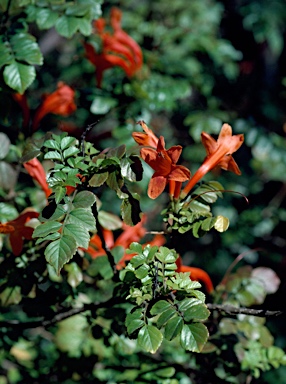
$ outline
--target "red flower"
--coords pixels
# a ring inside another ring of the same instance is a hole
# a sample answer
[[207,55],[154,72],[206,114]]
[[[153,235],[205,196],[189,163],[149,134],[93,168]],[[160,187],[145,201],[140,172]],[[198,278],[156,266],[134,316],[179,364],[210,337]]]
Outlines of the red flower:
[[141,120],[141,121],[136,122],[144,129],[145,133],[137,132],[133,132],[132,134],[133,138],[137,143],[138,144],[142,146],[151,146],[149,147],[157,148],[157,145],[159,140],[156,136],[151,129],[149,129],[145,122]]
[[207,155],[203,163],[193,176],[184,188],[181,194],[182,198],[186,197],[191,190],[200,179],[208,172],[219,165],[222,169],[232,171],[238,175],[242,174],[241,173],[238,166],[235,161],[231,155],[240,148],[244,140],[243,134],[236,135],[232,135],[232,130],[231,126],[227,124],[223,124],[222,128],[217,141],[208,134],[204,132],[201,133],[202,142],[206,149]]
[[101,18],[95,21],[94,24],[96,30],[102,41],[102,48],[101,52],[97,52],[95,47],[90,43],[84,43],[87,58],[96,68],[96,75],[97,85],[100,89],[104,71],[115,66],[121,67],[130,78],[141,68],[143,60],[141,48],[139,46],[127,33],[122,30],[121,25],[121,20],[122,14],[120,10],[116,8],[112,8],[111,12],[110,23],[113,29],[113,34],[105,31],[105,20]]
[[46,179],[46,174],[42,165],[38,159],[36,158],[35,158],[23,164],[24,168],[25,168],[32,178],[38,182],[48,198],[51,193],[51,189],[49,189]]
[[164,190],[166,186],[169,181],[182,182],[187,181],[190,177],[190,171],[185,167],[180,165],[176,165],[182,150],[182,146],[174,146],[166,150],[165,145],[164,138],[161,136],[159,139],[156,150],[152,148],[141,148],[140,154],[142,158],[155,172],[152,177],[149,183],[148,190],[148,196],[153,199],[159,196]]
[[62,82],[58,82],[57,90],[50,94],[45,97],[41,105],[36,110],[32,124],[32,130],[33,132],[37,129],[40,122],[43,118],[47,114],[51,113],[63,116],[67,116],[73,113],[77,109],[76,105],[74,101],[75,91],[70,87]]
[[178,269],[177,267],[177,272],[189,272],[190,274],[190,279],[198,281],[204,283],[205,286],[208,293],[210,293],[213,291],[214,287],[209,275],[203,270],[199,268],[186,266],[182,264],[182,259],[183,258],[179,257],[176,262]]
[[26,225],[32,218],[37,218],[40,214],[36,212],[31,210],[26,210],[21,213],[17,219],[8,222],[0,225],[0,233],[10,234],[10,242],[13,252],[15,256],[19,256],[22,251],[24,242],[23,239],[32,240],[32,235],[34,228]]

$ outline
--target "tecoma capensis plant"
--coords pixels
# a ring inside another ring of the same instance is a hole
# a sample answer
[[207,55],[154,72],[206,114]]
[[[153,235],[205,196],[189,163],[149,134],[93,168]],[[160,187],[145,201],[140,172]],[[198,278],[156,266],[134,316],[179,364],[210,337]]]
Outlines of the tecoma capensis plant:
[[[171,140],[161,122],[156,128],[152,118],[162,114],[167,121],[182,95],[189,100],[193,88],[198,92],[197,101],[206,100],[206,108],[217,104],[212,92],[215,79],[200,61],[201,53],[232,80],[240,54],[227,40],[217,38],[222,2],[194,0],[190,2],[130,2],[130,11],[123,11],[106,3],[107,12],[102,14],[101,0],[8,0],[0,2],[0,106],[1,124],[0,147],[0,384],[25,383],[131,383],[188,384],[259,383],[263,372],[286,364],[286,354],[276,343],[265,322],[268,317],[281,315],[279,308],[268,310],[264,300],[279,289],[280,281],[275,272],[266,266],[253,267],[242,261],[248,251],[239,255],[228,266],[221,263],[214,239],[223,238],[231,223],[217,203],[226,193],[233,194],[248,204],[247,196],[230,188],[225,189],[220,182],[220,169],[232,172],[235,179],[241,172],[234,158],[244,142],[243,134],[233,134],[230,124],[223,123],[217,138],[211,137],[207,128],[200,132],[204,159],[193,173],[182,150],[194,150],[188,141],[182,146],[182,136],[177,134],[178,144]],[[219,277],[210,266],[203,266],[200,250],[207,247],[218,265]],[[57,44],[52,56],[44,54],[44,32],[51,33]],[[104,142],[97,131],[97,122],[108,122],[110,130]],[[133,116],[146,116],[150,128],[143,119],[134,125]],[[140,12],[148,7],[143,20]],[[187,120],[193,117],[188,109]],[[56,56],[62,48],[65,54]]]

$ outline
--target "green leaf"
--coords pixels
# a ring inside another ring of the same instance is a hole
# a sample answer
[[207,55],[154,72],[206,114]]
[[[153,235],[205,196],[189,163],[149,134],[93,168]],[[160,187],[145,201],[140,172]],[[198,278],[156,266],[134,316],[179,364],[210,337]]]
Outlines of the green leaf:
[[103,114],[103,115],[110,111],[109,110],[117,105],[117,100],[107,97],[96,97],[93,101],[90,108],[90,112],[97,115]]
[[39,28],[42,29],[48,29],[52,28],[55,24],[57,19],[58,19],[58,13],[48,8],[37,9],[37,17],[36,21]]
[[10,64],[13,62],[13,58],[11,50],[9,47],[9,43],[8,42],[4,42],[0,40],[0,68],[5,65]]
[[67,158],[75,155],[80,152],[79,149],[74,146],[68,148],[63,151],[63,155],[64,159],[68,159]]
[[216,217],[216,222],[215,220],[214,228],[219,232],[223,232],[227,230],[229,226],[229,219],[223,216],[220,215]]
[[69,147],[73,146],[75,144],[76,140],[74,137],[66,136],[67,137],[63,137],[63,139],[61,141],[60,146],[61,150],[64,150],[68,148]]
[[165,332],[164,334],[166,339],[170,341],[174,339],[177,335],[181,333],[184,323],[182,317],[177,315],[173,317],[167,322],[167,323],[165,327]]
[[83,208],[77,208],[70,211],[68,219],[68,223],[74,224],[80,226],[78,227],[83,227],[88,230],[95,230],[95,219],[91,212]]
[[60,151],[61,147],[60,149],[60,144],[56,141],[52,139],[49,139],[44,142],[43,146],[50,149],[55,149],[56,151]]
[[156,257],[160,262],[165,263],[175,263],[177,258],[175,251],[169,249],[169,248],[161,246],[159,249],[159,252],[156,253]]
[[163,340],[163,336],[161,332],[155,327],[151,325],[144,325],[140,330],[138,336],[138,345],[144,350],[148,352],[155,353],[161,344]]
[[125,322],[125,327],[126,325],[127,329],[128,334],[131,334],[138,329],[144,326],[143,315],[142,310],[140,309],[138,309],[131,313],[129,313],[127,314]]
[[192,308],[187,309],[184,313],[183,316],[184,316],[184,320],[188,322],[191,320],[202,321],[206,320],[209,317],[210,313],[206,306],[203,304],[195,304],[197,305],[193,305]]
[[21,291],[21,287],[17,286],[12,286],[14,287],[7,287],[1,292],[0,297],[0,301],[2,306],[7,306],[15,304],[18,304],[22,299]]
[[73,237],[69,236],[62,236],[60,239],[56,240],[49,244],[45,250],[45,256],[48,263],[53,266],[58,275],[62,267],[72,258],[75,253],[77,249],[76,241]]
[[175,372],[176,372],[174,367],[167,367],[165,368],[159,369],[154,372],[156,375],[157,376],[166,378],[170,378],[174,376]]
[[56,232],[60,231],[59,230],[62,226],[62,224],[56,221],[50,221],[36,227],[34,231],[33,232],[33,238],[42,237],[44,237],[52,233]]
[[137,270],[136,268],[135,275],[138,279],[143,279],[147,276],[150,269],[150,268],[148,264],[145,264],[141,265]]
[[98,187],[104,184],[104,183],[107,179],[109,175],[109,173],[108,172],[104,172],[102,173],[98,173],[93,175],[89,181],[89,185],[93,187]]
[[103,211],[99,211],[98,214],[98,220],[101,226],[105,228],[114,231],[112,230],[116,230],[122,227],[122,222],[119,217],[113,214]]
[[[60,35],[66,37],[66,38],[70,38],[80,29],[83,24],[87,23],[82,21],[83,19],[77,17],[64,15],[57,19],[57,20],[55,24],[55,28]],[[85,28],[85,25],[82,27]]]
[[171,308],[172,308],[172,304],[165,300],[159,300],[159,301],[155,303],[152,307],[150,311],[151,315],[155,315],[154,316],[163,312]]
[[75,288],[82,282],[83,278],[82,272],[78,265],[74,262],[70,262],[72,263],[65,265],[64,269],[68,272],[68,278],[67,280],[70,286],[74,288]]
[[44,156],[44,159],[57,160],[61,161],[62,159],[62,157],[60,153],[56,151],[51,151],[47,152]]
[[96,197],[93,192],[87,191],[81,191],[75,195],[75,197],[73,200],[73,206],[76,208],[88,208],[92,206],[96,201]]
[[66,189],[67,188],[59,186],[61,187],[59,187],[55,188],[55,200],[56,204],[59,204],[62,200],[66,194]]
[[74,238],[75,242],[76,240],[77,247],[81,247],[85,249],[87,249],[89,244],[90,238],[89,232],[83,227],[80,226],[76,224],[67,224],[64,226],[63,233],[65,235],[67,235]]
[[183,327],[181,334],[181,338],[180,339],[182,347],[187,350],[193,352],[200,352],[202,349],[207,340],[208,336],[208,331],[204,324],[200,323],[196,323],[188,325],[186,323]]
[[13,36],[10,41],[12,47],[14,52],[15,57],[17,61],[25,62],[32,65],[43,65],[43,58],[40,50],[35,38],[31,35],[27,33],[23,33],[18,33]]
[[7,190],[12,190],[14,189],[17,182],[17,173],[15,169],[8,163],[4,161],[0,161],[0,188],[2,188],[6,191]]
[[23,94],[25,91],[31,84],[34,80],[36,76],[35,68],[32,66],[20,63],[14,60],[11,64],[5,66],[3,74],[5,83],[11,88],[17,91],[18,93]]
[[13,205],[6,203],[0,202],[0,214],[1,220],[2,222],[16,219],[19,215],[17,210]]
[[172,318],[176,313],[176,309],[173,307],[165,311],[161,314],[157,320],[157,324],[158,328],[160,328]]

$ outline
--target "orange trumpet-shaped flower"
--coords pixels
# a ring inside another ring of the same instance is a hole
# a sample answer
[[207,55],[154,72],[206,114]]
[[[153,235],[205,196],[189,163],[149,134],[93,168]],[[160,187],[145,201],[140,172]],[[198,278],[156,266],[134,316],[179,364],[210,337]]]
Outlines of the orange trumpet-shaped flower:
[[203,163],[192,177],[185,187],[184,187],[180,197],[185,198],[198,181],[209,171],[219,165],[222,169],[232,171],[238,175],[242,174],[241,173],[237,164],[231,155],[240,148],[244,140],[244,134],[232,135],[232,130],[231,126],[227,124],[223,124],[222,128],[217,141],[208,134],[204,132],[201,133],[202,142],[206,149],[207,155]]
[[74,103],[75,92],[72,88],[62,82],[58,82],[57,90],[50,94],[45,97],[41,105],[36,110],[32,124],[32,131],[34,132],[38,127],[40,122],[43,118],[47,114],[51,113],[63,116],[67,116],[73,113],[77,109],[75,102]]
[[100,89],[104,71],[115,66],[121,67],[125,72],[127,76],[131,77],[141,68],[143,61],[142,51],[138,44],[121,28],[121,24],[122,12],[117,8],[112,8],[110,19],[110,23],[113,30],[112,34],[105,31],[105,27],[106,21],[101,18],[95,21],[94,24],[96,30],[102,41],[102,48],[101,52],[97,52],[95,47],[90,43],[84,43],[87,58],[96,68],[96,75],[97,85]]
[[48,186],[46,179],[46,174],[44,169],[42,165],[38,159],[36,158],[35,158],[25,163],[23,163],[24,168],[25,168],[32,178],[38,182],[42,189],[45,192],[47,199],[52,192],[52,191]]
[[157,198],[164,190],[166,186],[169,181],[184,182],[190,178],[190,171],[186,167],[176,164],[182,151],[182,146],[174,146],[166,150],[165,145],[164,138],[161,136],[158,141],[156,150],[152,148],[141,148],[140,154],[142,158],[155,172],[152,177],[149,183],[148,190],[148,196],[153,199]]
[[32,235],[34,228],[28,226],[25,224],[33,218],[37,218],[40,214],[38,212],[26,210],[19,215],[19,217],[14,220],[8,222],[3,224],[0,223],[0,233],[9,234],[10,236],[10,242],[14,256],[19,256],[22,251],[24,242],[23,239],[32,240]]
[[199,268],[186,266],[182,264],[182,259],[179,255],[179,257],[176,262],[177,266],[178,267],[176,271],[179,272],[189,272],[190,274],[190,279],[195,280],[203,283],[208,293],[211,293],[214,289],[213,284],[209,275],[203,270]]
[[137,132],[133,132],[132,135],[133,138],[137,143],[138,144],[142,146],[149,146],[155,148],[157,148],[158,143],[159,139],[156,136],[151,129],[149,129],[145,122],[141,120],[141,121],[136,122],[144,129],[145,133]]

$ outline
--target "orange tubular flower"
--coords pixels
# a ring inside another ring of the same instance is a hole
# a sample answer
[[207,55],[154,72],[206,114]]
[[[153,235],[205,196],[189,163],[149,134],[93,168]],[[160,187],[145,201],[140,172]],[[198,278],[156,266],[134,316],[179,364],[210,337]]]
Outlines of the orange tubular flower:
[[47,198],[48,198],[52,191],[48,186],[46,179],[46,174],[42,165],[38,159],[36,158],[35,158],[23,164],[24,168],[25,168],[32,178],[38,182],[45,193]]
[[45,97],[42,103],[38,108],[35,113],[32,125],[32,131],[34,132],[38,127],[40,122],[43,118],[47,114],[51,113],[63,116],[67,116],[73,113],[77,109],[75,102],[74,103],[75,92],[72,88],[62,82],[59,82],[57,90],[50,94]]
[[0,225],[0,233],[10,234],[10,242],[14,256],[19,256],[22,252],[24,241],[23,243],[23,238],[28,240],[32,240],[32,235],[34,228],[28,226],[25,224],[33,218],[37,218],[39,215],[39,213],[32,211],[27,210],[21,213],[17,219],[8,222]]
[[145,122],[141,120],[141,121],[136,122],[144,129],[145,133],[137,132],[133,132],[132,134],[133,138],[137,143],[138,144],[142,146],[149,146],[155,148],[157,148],[158,143],[159,139],[156,136],[151,129],[149,129]]
[[203,270],[199,268],[186,266],[182,264],[182,259],[183,258],[179,257],[176,262],[176,263],[178,267],[176,271],[179,272],[189,272],[190,274],[190,279],[195,280],[203,283],[208,293],[212,293],[214,289],[213,284],[209,275]]
[[176,165],[182,150],[182,146],[174,146],[166,150],[165,145],[164,138],[161,136],[159,139],[156,150],[152,148],[141,148],[140,154],[142,158],[155,172],[152,177],[149,183],[148,190],[148,196],[153,199],[157,198],[164,190],[166,186],[169,181],[182,182],[187,181],[190,177],[190,171],[185,167],[180,165]]
[[96,75],[97,85],[100,89],[104,71],[115,66],[121,67],[125,72],[127,76],[131,77],[142,67],[143,58],[141,49],[137,43],[125,32],[121,29],[121,20],[122,14],[120,10],[116,8],[112,8],[111,12],[110,23],[114,33],[105,32],[105,20],[101,18],[95,21],[94,24],[96,30],[102,41],[102,51],[97,53],[94,46],[89,43],[84,43],[87,58],[96,68]]
[[232,135],[232,130],[231,126],[227,124],[223,124],[222,128],[217,141],[208,134],[204,132],[201,133],[202,142],[206,149],[207,155],[203,163],[190,180],[184,188],[181,194],[181,198],[185,198],[198,181],[208,172],[217,166],[220,166],[222,169],[232,171],[238,175],[242,174],[241,173],[238,166],[235,161],[231,155],[239,149],[245,139],[243,134],[236,135]]

